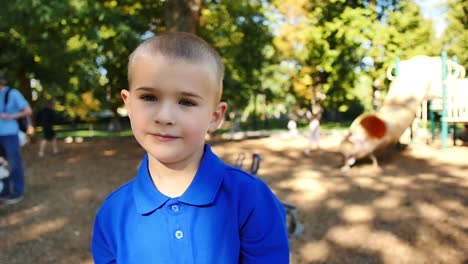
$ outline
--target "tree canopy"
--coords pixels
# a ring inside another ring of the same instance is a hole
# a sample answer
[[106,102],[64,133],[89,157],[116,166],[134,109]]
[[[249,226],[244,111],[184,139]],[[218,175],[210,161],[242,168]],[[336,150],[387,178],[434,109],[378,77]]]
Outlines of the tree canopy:
[[313,0],[176,0],[172,1],[134,0],[104,0],[96,1],[78,0],[56,1],[34,0],[2,0],[0,15],[0,71],[6,72],[8,79],[23,92],[32,103],[41,105],[45,99],[55,98],[65,114],[71,118],[88,119],[91,112],[107,109],[115,113],[121,105],[120,90],[127,87],[127,60],[130,53],[142,40],[165,31],[187,31],[202,36],[219,51],[226,66],[223,98],[228,101],[231,110],[244,116],[275,116],[320,104],[332,119],[336,117],[351,117],[371,108],[372,89],[381,89],[384,93],[389,84],[385,79],[386,68],[398,57],[403,59],[420,54],[437,56],[444,47],[453,56],[457,56],[462,65],[467,66],[468,58],[466,54],[468,39],[466,11],[468,5],[462,0],[447,1],[448,27],[441,39],[436,39],[431,21],[424,18],[418,5],[409,0],[335,0],[331,1]]

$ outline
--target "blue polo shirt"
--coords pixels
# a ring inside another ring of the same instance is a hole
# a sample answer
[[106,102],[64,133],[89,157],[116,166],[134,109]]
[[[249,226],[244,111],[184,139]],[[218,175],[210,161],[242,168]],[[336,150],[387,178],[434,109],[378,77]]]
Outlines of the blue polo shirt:
[[151,180],[148,169],[148,156],[144,157],[136,178],[110,194],[96,215],[92,243],[92,252],[95,263],[121,263],[130,264],[161,263],[165,264],[180,263],[228,264],[233,263],[277,264],[289,263],[289,248],[285,220],[285,209],[266,184],[256,177],[248,174],[241,170],[227,165],[214,154],[209,146],[205,144],[205,152],[198,170],[191,184],[181,197],[170,198],[159,192]]
[[[5,112],[11,115],[18,113],[22,111],[29,105],[27,101],[19,91],[8,87],[4,87],[0,92],[0,113]],[[0,136],[18,135],[19,129],[18,125],[17,120],[5,120],[0,118]],[[12,89],[9,94],[8,98],[8,102],[6,106],[4,105],[6,93],[8,89]]]

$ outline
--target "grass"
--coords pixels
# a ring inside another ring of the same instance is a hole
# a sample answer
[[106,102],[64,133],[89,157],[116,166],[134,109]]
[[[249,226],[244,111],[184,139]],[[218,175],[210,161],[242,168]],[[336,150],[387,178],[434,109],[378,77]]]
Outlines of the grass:
[[[71,125],[57,125],[53,127],[56,132],[56,136],[59,140],[69,137],[77,138],[75,137],[88,138],[110,138],[129,137],[133,135],[129,124],[123,124],[123,130],[116,132],[107,130],[107,124],[101,123],[81,123],[83,124]],[[321,130],[325,131],[338,130],[345,130],[348,128],[350,123],[345,122],[341,123],[337,122],[327,122],[321,124]],[[267,127],[261,127],[257,130],[268,131],[278,131],[287,130],[286,125],[276,122],[271,122],[272,125]],[[221,134],[229,132],[229,128],[223,125],[223,128],[218,129],[214,134]],[[308,124],[303,124],[298,124],[298,129],[301,131],[308,131]],[[36,136],[42,137],[42,127],[36,127]],[[253,130],[248,124],[242,125],[242,130]]]
[[[124,124],[122,131],[109,131],[106,124],[99,124],[86,123],[88,124],[68,125],[57,125],[53,127],[56,133],[56,137],[59,139],[63,139],[68,137],[72,137],[74,138],[78,137],[85,138],[110,138],[129,137],[133,135],[131,129],[129,125],[125,126]],[[40,137],[42,136],[42,128],[37,126],[36,131],[36,135]]]

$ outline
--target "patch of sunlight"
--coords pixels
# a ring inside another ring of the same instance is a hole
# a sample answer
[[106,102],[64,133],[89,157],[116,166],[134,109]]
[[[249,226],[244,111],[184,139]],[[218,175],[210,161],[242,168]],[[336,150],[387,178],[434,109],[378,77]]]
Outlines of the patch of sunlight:
[[457,184],[461,187],[465,187],[468,188],[468,181],[464,181]]
[[408,177],[395,177],[397,178],[393,178],[391,182],[394,186],[408,186],[412,184],[412,178]]
[[342,208],[345,204],[344,200],[333,198],[326,201],[326,206],[331,209],[338,209]]
[[434,174],[430,173],[422,173],[417,176],[419,179],[426,180],[434,180],[438,179],[438,176]]
[[[466,148],[460,147],[456,148],[456,147],[452,148],[449,148],[447,152],[446,151],[440,152],[437,153],[437,160],[441,161],[445,163],[456,165],[466,165],[466,155],[467,153]],[[465,172],[464,174],[462,174],[466,179],[468,175]]]
[[306,139],[302,137],[298,137],[290,139],[284,139],[277,137],[274,138],[277,139],[272,142],[270,140],[266,146],[270,149],[274,151],[279,151],[288,150],[292,148],[296,148],[301,149],[307,146],[308,142],[307,139]]
[[330,248],[329,244],[325,241],[321,241],[307,242],[306,244],[301,247],[300,252],[304,260],[308,263],[317,261],[320,262],[325,261],[330,253]]
[[104,150],[103,153],[104,156],[114,156],[116,154],[116,150]]
[[367,222],[371,221],[375,218],[375,214],[373,210],[370,206],[356,205],[349,205],[342,209],[341,216],[345,221],[350,222]]
[[388,185],[381,183],[377,182],[375,177],[355,177],[353,181],[360,186],[371,190],[379,191],[383,191],[388,189]]
[[356,224],[358,225],[339,226],[331,228],[327,234],[327,238],[343,247],[365,249],[377,252],[382,256],[382,263],[415,263],[416,260],[421,261],[424,256],[419,252],[393,234],[385,231],[379,231],[371,230],[368,225],[362,224]]
[[15,225],[21,222],[26,220],[34,215],[36,215],[46,210],[47,208],[46,206],[42,205],[37,205],[30,208],[28,208],[22,211],[12,213],[6,216],[3,216],[0,220],[0,227]]
[[371,186],[369,186],[369,189],[376,191],[384,191],[388,190],[388,185],[381,183],[377,183]]
[[415,210],[410,207],[395,207],[397,208],[392,208],[389,210],[384,209],[384,210],[379,211],[379,218],[388,221],[403,221],[407,219],[411,219],[414,218],[414,211]]
[[423,202],[418,202],[416,205],[416,209],[417,209],[419,213],[427,219],[434,220],[442,220],[446,218],[447,218],[447,213],[442,210],[436,206],[435,205]]
[[45,234],[58,230],[64,227],[68,222],[67,218],[62,217],[56,219],[50,220],[42,223],[29,225],[22,228],[16,231],[8,238],[4,240],[0,241],[0,247],[10,244],[14,244],[21,243],[34,240]]
[[[428,225],[423,225],[421,226],[417,235],[418,244],[425,245],[426,255],[431,256],[431,263],[466,263],[466,256],[468,241],[462,230],[456,228],[449,224],[439,222]],[[464,246],[465,250],[458,250]],[[449,244],[447,238],[451,240]]]
[[363,187],[367,187],[371,186],[375,184],[375,179],[374,179],[370,177],[355,177],[357,178],[353,178],[353,181],[359,185]]
[[73,199],[78,202],[87,202],[91,201],[95,197],[95,193],[92,189],[88,188],[84,187],[86,188],[81,188],[77,190],[73,191]]
[[75,163],[79,163],[77,162],[81,161],[81,157],[79,156],[76,156],[69,158],[64,162],[69,163],[73,163],[71,164]]
[[[447,209],[456,211],[462,213],[460,212],[464,212],[466,210],[464,205],[459,200],[447,199],[446,200],[442,200],[439,204],[443,207]],[[467,216],[468,218],[468,215]]]
[[301,170],[303,171],[298,171],[294,173],[294,177],[300,179],[312,179],[317,182],[318,182],[318,180],[322,175],[323,174],[318,171],[312,170]]
[[60,178],[65,177],[71,176],[70,175],[68,171],[60,171],[56,173],[55,176],[56,177]]
[[[281,181],[278,185],[279,188],[288,188],[294,190],[287,198],[290,201],[299,202],[305,205],[310,206],[314,206],[311,202],[320,200],[324,199],[327,193],[325,186],[321,184],[319,180],[312,178],[301,177],[297,178],[293,178],[288,180]],[[310,172],[312,176],[315,172]],[[300,174],[306,173],[305,171]]]
[[301,171],[296,173],[295,173],[294,177],[283,181],[279,183],[279,186],[285,188],[291,188],[295,190],[302,191],[310,191],[320,193],[325,193],[324,187],[321,183],[319,179],[320,177],[320,173],[315,171]]
[[383,197],[375,199],[373,203],[373,205],[377,207],[378,208],[386,209],[397,208],[401,203],[401,202],[405,195],[404,192],[400,191],[388,191]]
[[461,180],[459,178],[451,177],[445,177],[441,179],[440,178],[440,182],[447,184],[459,184],[457,183]]
[[329,186],[329,189],[333,191],[334,192],[338,192],[336,193],[342,192],[346,192],[351,191],[351,187],[348,183],[344,182],[343,182],[339,184],[336,184]]
[[451,166],[450,168],[451,176],[452,176],[459,181],[456,182],[459,182],[460,180],[464,180],[465,183],[468,183],[468,173],[465,172],[467,171],[466,167],[458,166],[460,167]]

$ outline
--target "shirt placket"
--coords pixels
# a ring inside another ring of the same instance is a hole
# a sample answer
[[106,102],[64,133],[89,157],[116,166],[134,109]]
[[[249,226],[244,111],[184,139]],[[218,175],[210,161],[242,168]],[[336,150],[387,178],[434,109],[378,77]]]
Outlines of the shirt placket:
[[189,227],[188,216],[188,205],[181,203],[175,199],[171,199],[167,204],[166,209],[168,212],[168,220],[170,231],[171,250],[171,254],[174,258],[174,263],[193,263],[193,258],[191,240],[191,236]]

